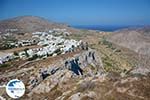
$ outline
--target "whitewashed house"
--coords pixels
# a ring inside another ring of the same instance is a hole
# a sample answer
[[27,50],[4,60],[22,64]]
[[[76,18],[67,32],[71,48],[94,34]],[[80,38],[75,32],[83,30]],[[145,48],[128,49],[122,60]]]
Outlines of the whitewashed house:
[[[33,34],[33,38],[34,36],[39,38],[39,40],[37,44],[38,45],[43,46],[43,47],[26,50],[28,51],[26,52],[29,56],[30,57],[31,57],[36,54],[39,56],[43,57],[47,57],[49,55],[55,56],[58,54],[55,52],[58,52],[64,54],[64,53],[73,51],[75,48],[81,44],[81,41],[77,41],[72,39],[71,40],[67,39],[65,39],[61,36],[54,36],[51,34],[49,34],[45,32],[35,32],[31,34]],[[26,56],[25,51],[23,51],[19,53],[19,57],[21,58],[25,58]],[[53,29],[56,31],[66,31],[66,29]],[[60,52],[59,51],[60,49]]]
[[13,59],[13,54],[11,53],[2,53],[1,51],[0,56],[0,64],[4,64],[3,63],[8,61],[12,59]]

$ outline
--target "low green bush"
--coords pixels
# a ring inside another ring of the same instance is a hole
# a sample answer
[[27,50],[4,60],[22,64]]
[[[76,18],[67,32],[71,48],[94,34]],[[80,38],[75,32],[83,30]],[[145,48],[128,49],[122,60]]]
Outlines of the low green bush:
[[10,65],[5,63],[3,64],[2,65],[1,63],[0,68],[3,67],[4,68],[5,67],[9,67]]

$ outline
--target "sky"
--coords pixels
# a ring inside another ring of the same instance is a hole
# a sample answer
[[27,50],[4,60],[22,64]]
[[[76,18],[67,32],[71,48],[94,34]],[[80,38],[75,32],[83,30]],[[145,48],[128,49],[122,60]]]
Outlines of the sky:
[[37,16],[43,17],[52,21],[70,24],[71,25],[150,25],[150,0],[0,0],[0,20],[20,16],[24,16],[28,15]]

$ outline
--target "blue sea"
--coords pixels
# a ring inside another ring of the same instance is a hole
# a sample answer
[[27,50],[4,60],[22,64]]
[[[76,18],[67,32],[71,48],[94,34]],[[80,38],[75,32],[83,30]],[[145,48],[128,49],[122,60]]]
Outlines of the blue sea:
[[117,26],[113,25],[115,26],[109,25],[104,25],[106,26],[102,25],[73,25],[72,27],[80,29],[84,29],[93,30],[104,31],[111,32],[115,31],[126,28],[131,27],[129,26],[119,26],[115,25]]

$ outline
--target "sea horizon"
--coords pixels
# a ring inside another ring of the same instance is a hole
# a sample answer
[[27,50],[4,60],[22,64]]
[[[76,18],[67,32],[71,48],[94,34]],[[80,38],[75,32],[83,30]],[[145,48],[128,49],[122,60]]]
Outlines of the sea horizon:
[[122,29],[136,27],[142,27],[146,25],[73,25],[70,27],[73,27],[79,29],[86,29],[91,30],[104,31],[112,32],[115,31]]

